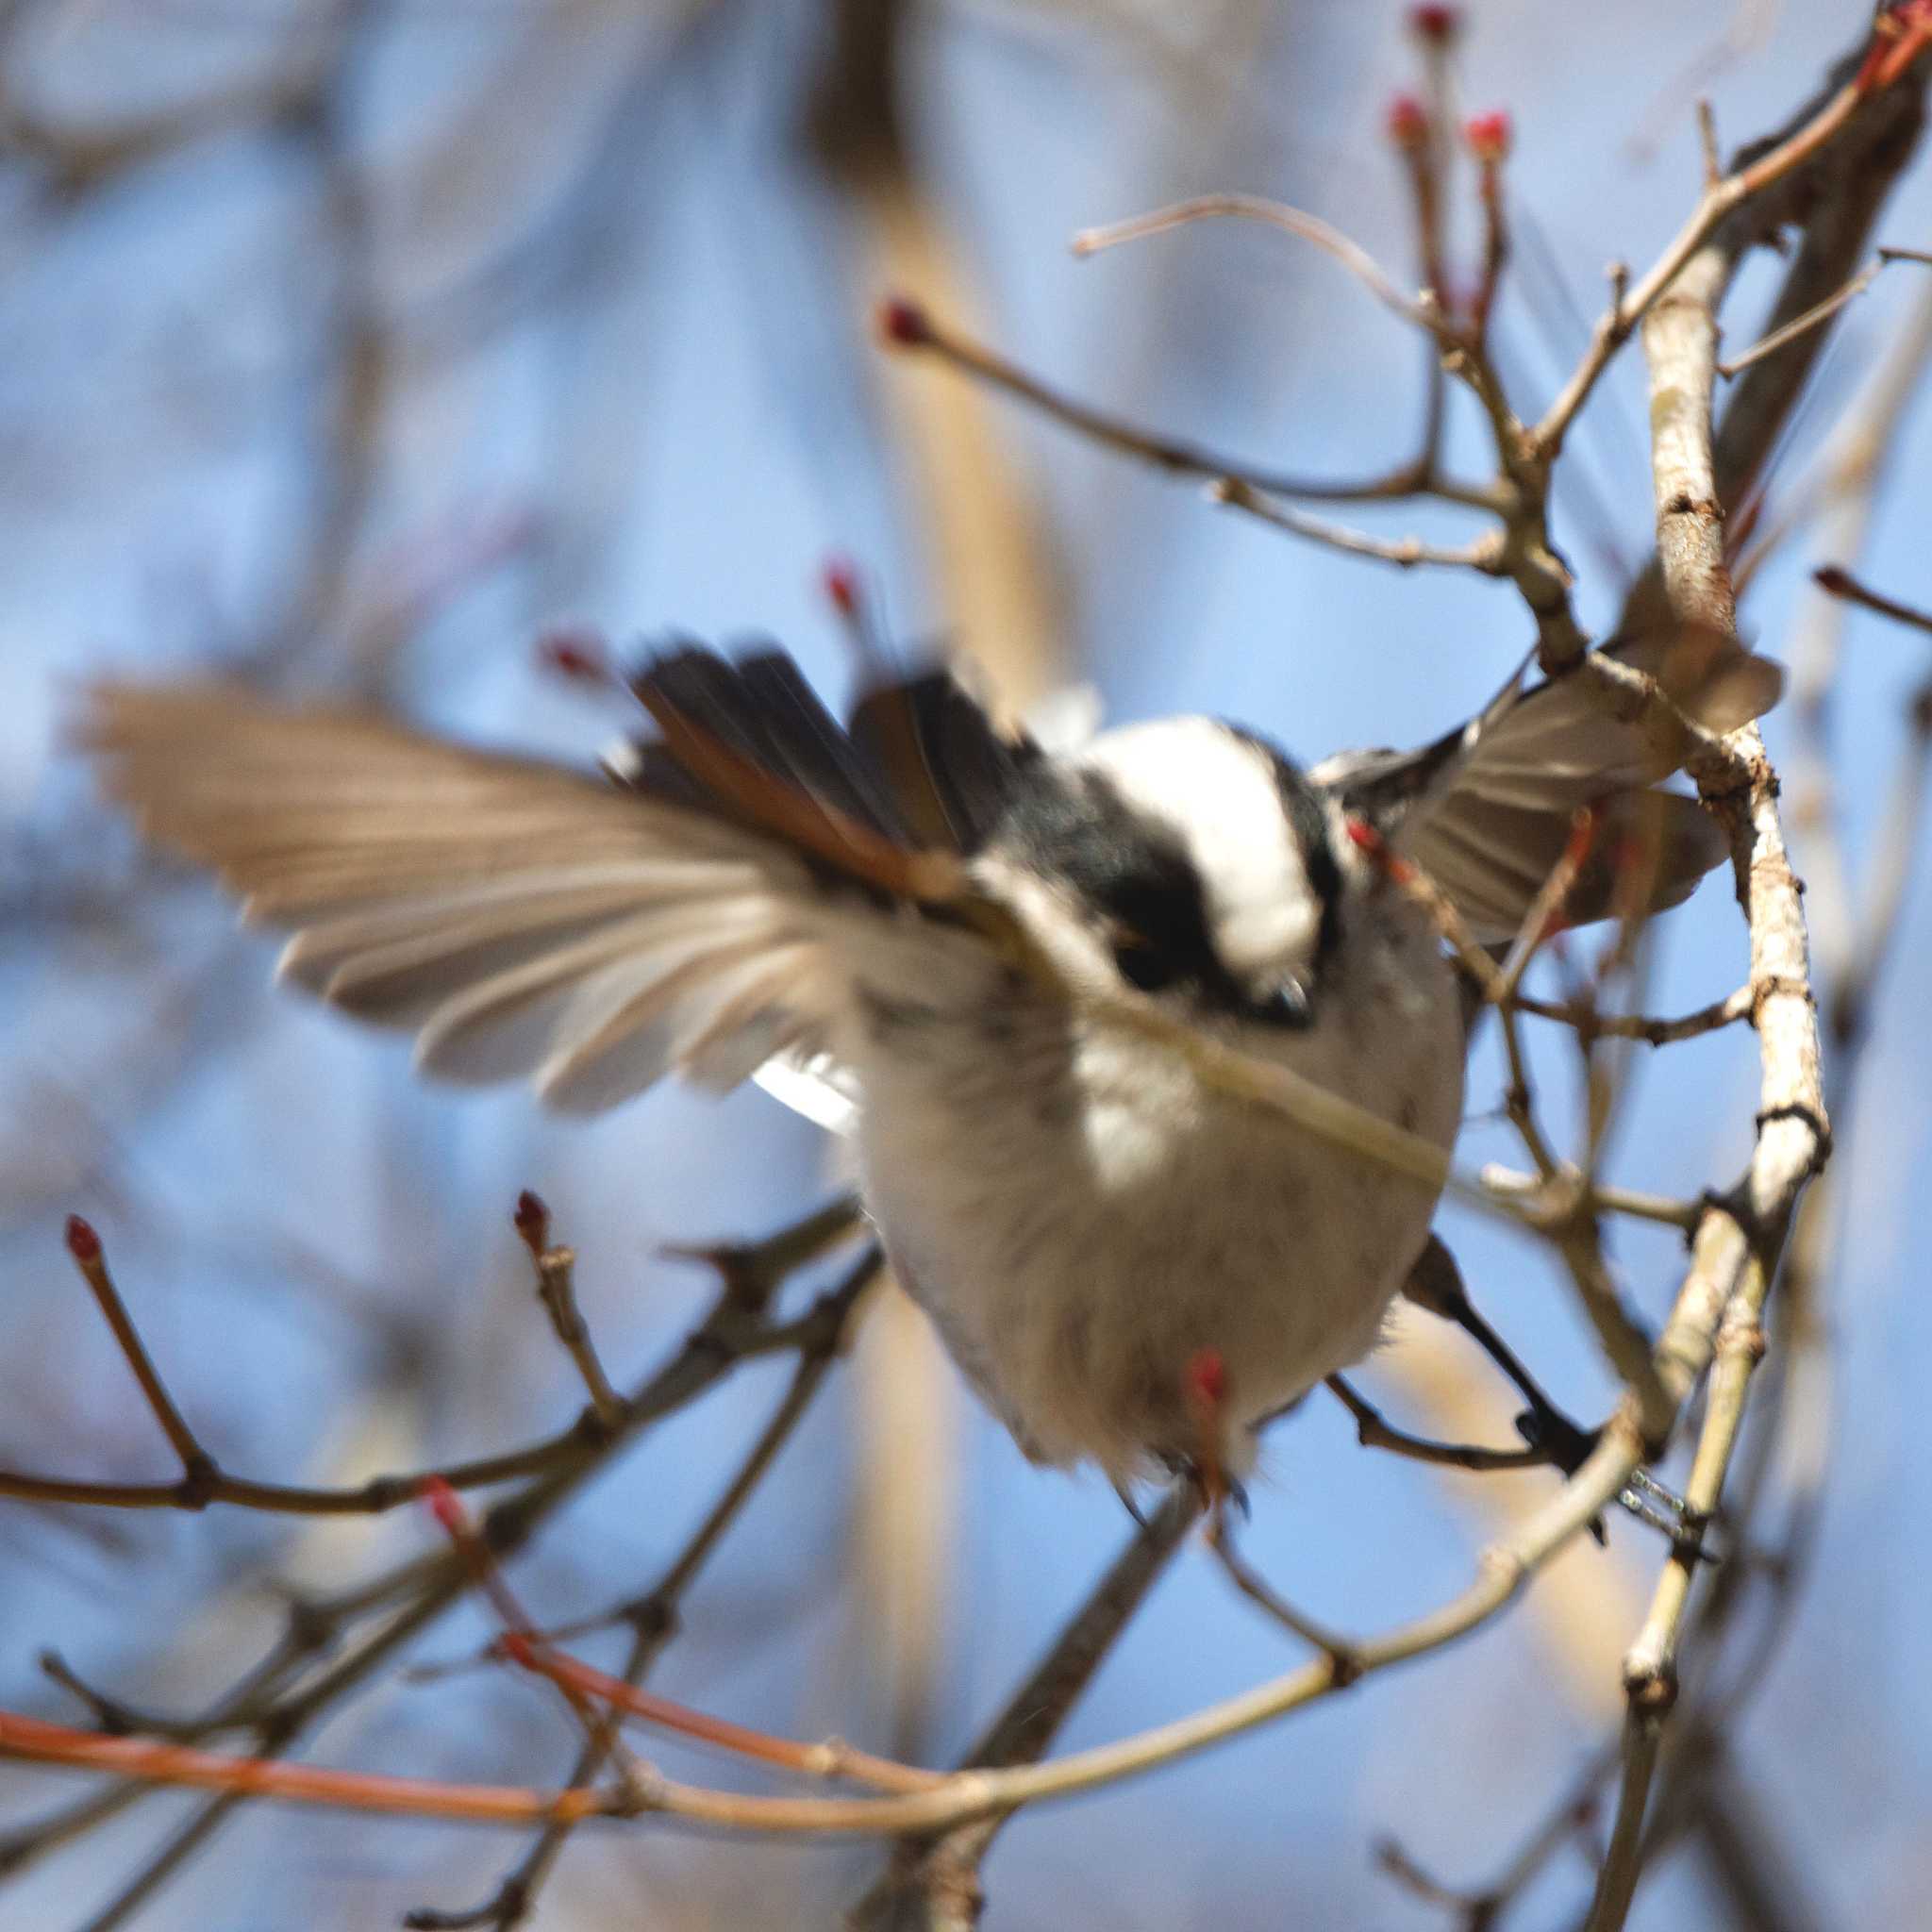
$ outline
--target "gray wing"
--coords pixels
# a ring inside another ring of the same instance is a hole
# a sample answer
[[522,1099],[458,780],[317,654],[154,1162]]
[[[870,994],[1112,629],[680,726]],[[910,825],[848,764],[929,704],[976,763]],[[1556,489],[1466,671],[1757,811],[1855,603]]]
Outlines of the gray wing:
[[473,1083],[529,1074],[545,1103],[565,1111],[595,1112],[637,1092],[672,1068],[713,1088],[734,1086],[781,1048],[819,1049],[836,997],[814,916],[825,897],[802,860],[774,839],[541,762],[454,747],[355,710],[278,707],[242,691],[213,686],[148,689],[107,684],[89,692],[79,728],[108,787],[157,842],[220,874],[252,920],[291,930],[280,974],[363,1020],[416,1031],[418,1064],[432,1074]]
[[[1724,837],[1694,799],[1657,788],[1688,754],[1691,735],[1657,707],[1622,718],[1581,674],[1572,673],[1524,691],[1519,673],[1474,721],[1417,752],[1342,754],[1309,774],[1380,827],[1452,900],[1480,943],[1511,938],[1565,848],[1576,810],[1591,806],[1602,815],[1590,858],[1564,908],[1571,923],[1586,923],[1608,912],[1617,885],[1619,856],[1633,841],[1654,866],[1648,909],[1660,910],[1681,902],[1725,855]],[[1707,731],[1728,731],[1767,710],[1782,690],[1778,667],[1711,633],[1675,628],[1604,647],[1616,661],[1655,677],[1683,716]]]

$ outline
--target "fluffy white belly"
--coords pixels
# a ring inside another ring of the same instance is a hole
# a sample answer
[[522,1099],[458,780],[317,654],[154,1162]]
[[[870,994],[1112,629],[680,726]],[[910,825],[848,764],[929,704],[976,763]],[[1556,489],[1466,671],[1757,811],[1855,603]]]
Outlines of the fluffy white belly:
[[[1252,1424],[1368,1351],[1429,1226],[1436,1193],[1262,1108],[1204,1089],[1186,1066],[1144,1038],[1078,1024],[1029,986],[960,1005],[874,999],[851,1053],[866,1096],[859,1136],[865,1195],[907,1286],[933,1316],[958,1361],[1033,1457],[1060,1465],[1091,1457],[1120,1478],[1201,1447],[1185,1377],[1202,1350],[1218,1350],[1226,1374],[1223,1457],[1237,1474],[1253,1461]],[[1372,944],[1343,945],[1309,1032],[1244,1030],[1240,1041],[1445,1148],[1454,1141],[1461,1107],[1463,1037],[1452,974],[1424,933],[1386,931]]]

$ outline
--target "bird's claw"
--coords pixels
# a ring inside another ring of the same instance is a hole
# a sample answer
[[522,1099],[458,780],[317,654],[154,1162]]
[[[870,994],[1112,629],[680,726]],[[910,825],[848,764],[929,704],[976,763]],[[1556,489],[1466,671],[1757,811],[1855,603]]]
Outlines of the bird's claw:
[[[1641,1469],[1637,1469],[1620,1490],[1615,1501],[1631,1515],[1664,1535],[1696,1560],[1716,1560],[1703,1541],[1706,1524],[1681,1495]],[[1532,1408],[1523,1411],[1514,1419],[1517,1432],[1527,1445],[1542,1452],[1566,1477],[1573,1476],[1598,1444],[1602,1429],[1586,1431],[1553,1408]],[[1589,1526],[1599,1545],[1607,1541],[1600,1515]]]

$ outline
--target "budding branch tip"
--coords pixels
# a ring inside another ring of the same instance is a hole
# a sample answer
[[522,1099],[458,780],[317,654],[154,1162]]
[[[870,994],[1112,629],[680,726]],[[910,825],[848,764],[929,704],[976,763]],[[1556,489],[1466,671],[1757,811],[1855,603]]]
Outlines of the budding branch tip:
[[893,347],[916,347],[927,345],[935,339],[931,324],[924,308],[908,297],[894,296],[883,300],[876,312],[876,322],[879,334],[885,342]]
[[526,1189],[520,1193],[512,1218],[515,1230],[533,1253],[540,1253],[546,1246],[550,1216],[546,1204],[535,1191]]

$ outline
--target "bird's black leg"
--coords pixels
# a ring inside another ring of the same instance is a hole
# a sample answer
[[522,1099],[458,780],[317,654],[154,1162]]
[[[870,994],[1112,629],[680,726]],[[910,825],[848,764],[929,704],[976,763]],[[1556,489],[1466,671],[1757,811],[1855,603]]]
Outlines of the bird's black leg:
[[[1459,1327],[1474,1341],[1519,1391],[1528,1407],[1515,1421],[1516,1429],[1527,1445],[1541,1452],[1566,1476],[1573,1475],[1596,1446],[1602,1431],[1583,1429],[1551,1401],[1518,1357],[1470,1301],[1456,1260],[1440,1239],[1432,1234],[1405,1284],[1404,1294],[1412,1302]],[[1688,1507],[1681,1497],[1640,1469],[1620,1492],[1617,1500],[1628,1512],[1677,1541],[1685,1539]],[[1605,1538],[1600,1519],[1591,1526],[1599,1543]]]

